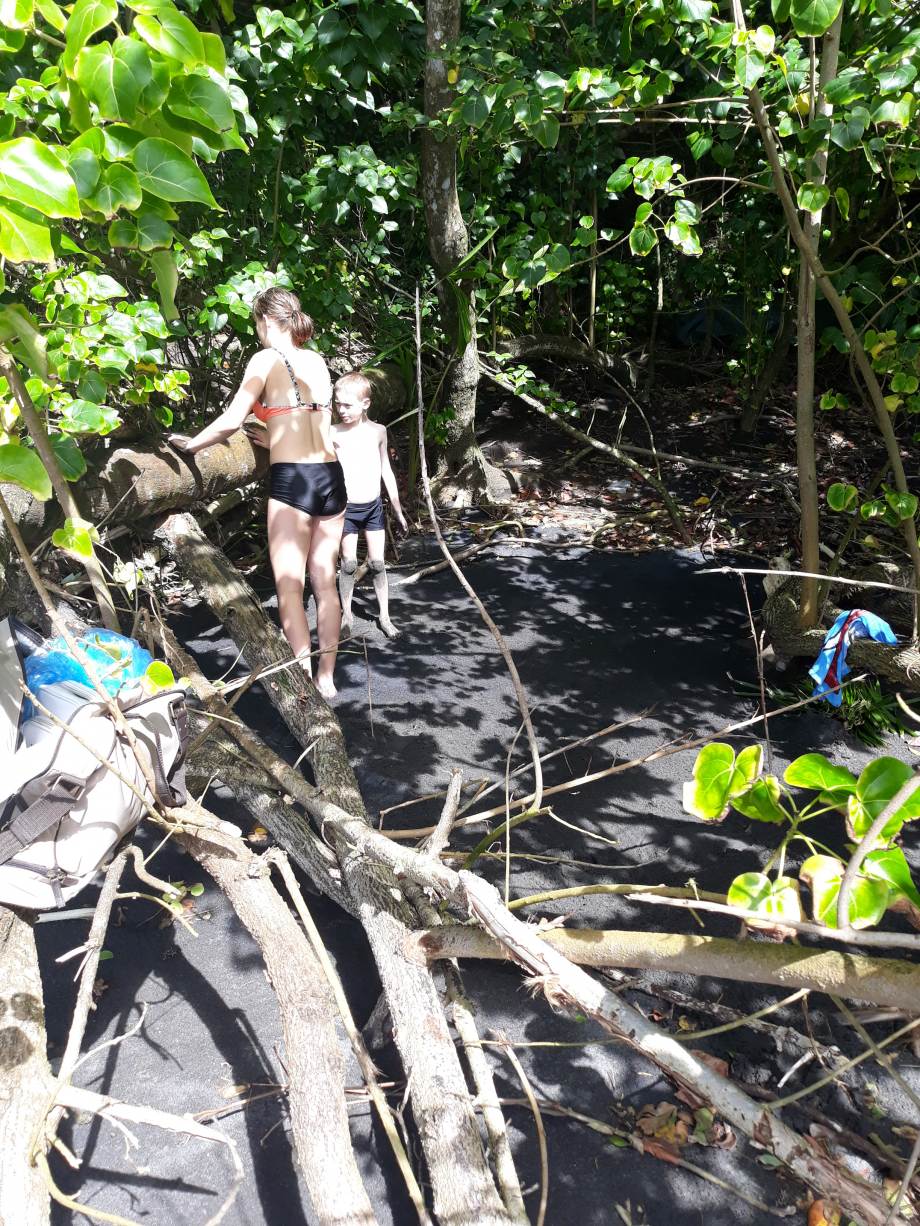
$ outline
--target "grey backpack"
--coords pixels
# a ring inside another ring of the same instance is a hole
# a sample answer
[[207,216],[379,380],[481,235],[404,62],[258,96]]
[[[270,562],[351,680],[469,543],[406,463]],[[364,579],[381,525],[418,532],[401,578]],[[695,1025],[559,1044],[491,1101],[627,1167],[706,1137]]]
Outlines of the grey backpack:
[[[78,740],[41,713],[22,720],[22,658],[30,649],[27,629],[8,618],[0,623],[0,903],[36,910],[63,906],[91,881],[111,851],[136,825],[145,810],[138,796]],[[184,774],[188,718],[182,690],[162,690],[149,697],[137,686],[117,699],[150,765],[160,799],[176,808],[187,801]],[[95,691],[69,680],[43,686],[35,697],[151,800],[149,788],[130,747]]]

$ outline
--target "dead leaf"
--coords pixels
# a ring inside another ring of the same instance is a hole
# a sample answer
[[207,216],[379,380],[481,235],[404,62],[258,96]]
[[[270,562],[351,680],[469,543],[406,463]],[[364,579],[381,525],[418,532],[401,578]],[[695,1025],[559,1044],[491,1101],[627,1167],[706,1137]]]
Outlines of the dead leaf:
[[221,1087],[214,1087],[219,1089],[220,1097],[225,1100],[233,1098],[243,1094],[249,1091],[250,1087],[249,1083],[242,1083],[238,1085]]
[[812,1202],[808,1209],[807,1226],[840,1226],[841,1220],[841,1210],[835,1203],[823,1199]]
[[726,1061],[696,1049],[691,1049],[690,1054],[696,1057],[713,1071],[723,1078],[727,1079],[729,1075],[729,1067]]
[[266,829],[260,825],[255,825],[246,837],[250,843],[258,843],[267,841],[268,835]]
[[681,1160],[677,1146],[667,1141],[651,1139],[646,1139],[642,1142],[644,1152],[670,1163],[677,1164]]
[[92,991],[93,996],[98,999],[109,987],[109,983],[101,978],[96,978],[93,984]]

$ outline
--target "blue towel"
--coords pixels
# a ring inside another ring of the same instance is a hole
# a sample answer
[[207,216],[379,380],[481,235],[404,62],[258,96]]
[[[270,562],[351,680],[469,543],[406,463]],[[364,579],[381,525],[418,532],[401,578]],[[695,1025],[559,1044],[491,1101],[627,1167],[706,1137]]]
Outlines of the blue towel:
[[846,655],[849,644],[856,638],[869,637],[876,641],[892,644],[897,642],[896,636],[887,622],[870,612],[862,610],[853,610],[841,613],[827,634],[819,657],[809,673],[815,682],[815,695],[823,694],[832,705],[838,708],[841,704],[840,684],[845,676],[851,671],[846,662]]

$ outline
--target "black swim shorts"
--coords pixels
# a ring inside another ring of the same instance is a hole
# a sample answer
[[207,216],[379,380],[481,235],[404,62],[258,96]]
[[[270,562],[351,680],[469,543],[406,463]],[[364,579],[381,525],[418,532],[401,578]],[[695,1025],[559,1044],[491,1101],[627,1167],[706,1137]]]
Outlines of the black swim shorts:
[[347,498],[343,471],[339,461],[322,463],[294,463],[282,462],[270,464],[270,498],[294,507],[311,516],[330,517],[338,514],[345,509]]
[[358,534],[361,530],[370,531],[385,530],[385,519],[382,499],[379,495],[376,499],[366,503],[348,502],[347,507],[343,535]]

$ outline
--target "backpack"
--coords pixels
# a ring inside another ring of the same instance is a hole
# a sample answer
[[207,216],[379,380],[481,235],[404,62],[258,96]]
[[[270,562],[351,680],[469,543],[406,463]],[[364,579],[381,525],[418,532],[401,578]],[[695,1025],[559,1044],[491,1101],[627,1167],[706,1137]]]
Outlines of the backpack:
[[[24,659],[43,642],[13,617],[0,622],[0,903],[36,910],[62,907],[90,883],[109,854],[137,824],[145,809],[139,798],[87,748],[40,712],[23,719],[24,697],[20,688]],[[118,702],[150,764],[160,799],[176,808],[186,803],[185,760],[187,745],[187,716],[184,693],[179,689],[161,690],[150,696],[137,686],[118,696]],[[149,789],[132,751],[94,690],[71,679],[42,686],[35,697],[150,798]]]

